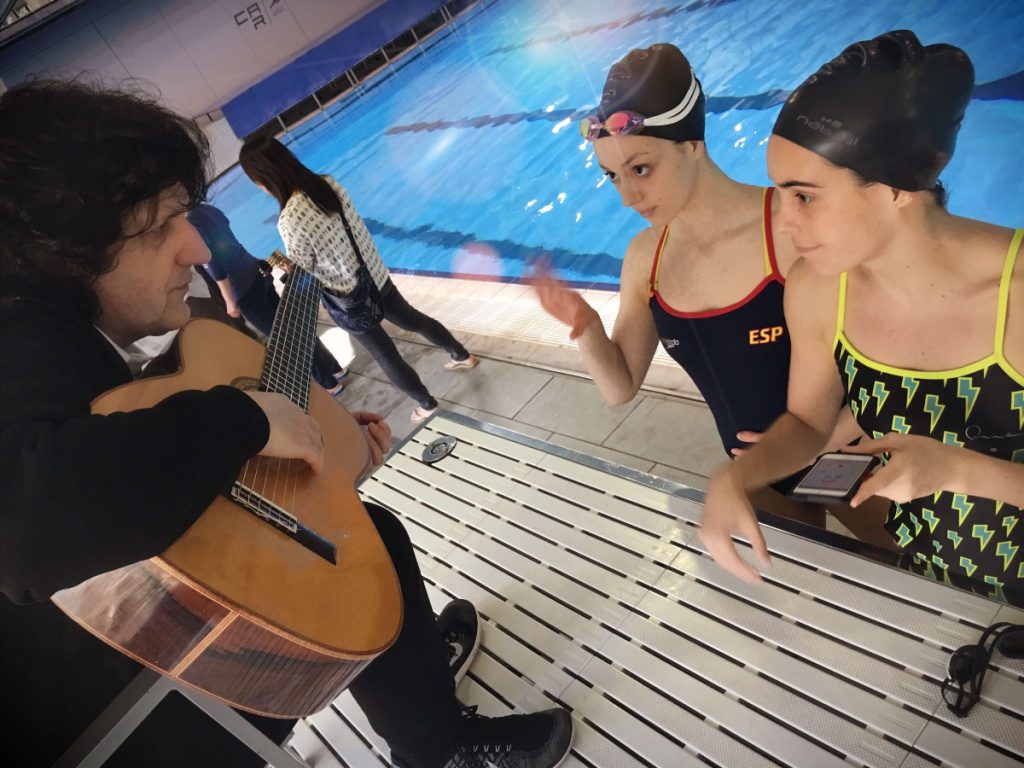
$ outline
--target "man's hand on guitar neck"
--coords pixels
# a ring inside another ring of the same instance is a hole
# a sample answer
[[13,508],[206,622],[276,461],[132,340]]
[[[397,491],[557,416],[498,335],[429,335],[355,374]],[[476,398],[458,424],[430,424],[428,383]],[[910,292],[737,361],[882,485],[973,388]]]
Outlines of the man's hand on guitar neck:
[[278,458],[300,459],[304,461],[317,473],[323,469],[324,443],[319,424],[283,394],[252,391],[247,393],[259,406],[267,417],[270,427],[270,434],[267,443],[259,453],[264,456]]

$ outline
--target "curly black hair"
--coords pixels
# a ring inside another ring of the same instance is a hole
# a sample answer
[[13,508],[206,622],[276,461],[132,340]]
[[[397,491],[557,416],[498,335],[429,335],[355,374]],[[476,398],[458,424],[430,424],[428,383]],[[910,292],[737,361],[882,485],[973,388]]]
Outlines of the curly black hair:
[[[120,244],[151,226],[157,212],[158,195],[180,184],[190,208],[205,199],[208,183],[209,143],[197,124],[172,112],[145,94],[105,89],[78,81],[38,80],[15,86],[0,96],[0,233],[0,274],[5,282],[11,277],[61,288],[80,297],[84,308],[95,318],[100,309],[91,287],[98,277],[114,268]],[[133,231],[126,231],[131,216],[142,205],[150,206],[149,216]]]

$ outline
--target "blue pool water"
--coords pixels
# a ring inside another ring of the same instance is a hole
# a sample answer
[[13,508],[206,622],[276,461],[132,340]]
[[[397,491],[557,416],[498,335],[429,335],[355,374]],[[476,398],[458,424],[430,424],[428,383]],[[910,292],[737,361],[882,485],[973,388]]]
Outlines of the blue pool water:
[[[728,175],[749,183],[766,184],[765,145],[785,94],[849,43],[895,28],[912,28],[925,43],[948,42],[963,47],[974,60],[978,89],[963,124],[955,157],[943,175],[954,213],[1011,226],[1024,226],[1024,43],[1024,3],[1020,0],[784,0],[699,0],[673,4],[660,0],[483,0],[417,56],[410,54],[327,111],[293,130],[283,139],[310,168],[336,177],[349,191],[392,270],[517,280],[537,257],[546,256],[564,277],[580,285],[617,286],[622,254],[631,238],[647,224],[636,214],[622,207],[613,186],[605,183],[590,146],[581,141],[574,121],[597,105],[608,67],[632,48],[669,40],[688,55],[708,94],[707,137],[709,152]],[[265,256],[281,244],[275,228],[277,203],[254,187],[235,167],[215,182],[212,201],[226,211],[238,236],[254,255]]]

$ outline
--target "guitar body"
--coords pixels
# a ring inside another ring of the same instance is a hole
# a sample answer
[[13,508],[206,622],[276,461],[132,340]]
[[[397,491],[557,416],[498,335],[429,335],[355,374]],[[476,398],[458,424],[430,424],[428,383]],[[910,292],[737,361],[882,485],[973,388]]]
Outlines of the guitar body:
[[[179,540],[158,557],[100,575],[52,597],[57,606],[91,633],[147,666],[236,707],[272,717],[301,717],[321,710],[346,687],[361,669],[396,640],[402,621],[401,593],[391,560],[353,486],[369,461],[365,437],[353,418],[320,387],[309,391],[309,412],[320,424],[325,441],[325,469],[316,475],[303,462],[255,457],[239,479],[336,547],[336,565],[232,500],[220,496]],[[182,368],[175,374],[132,382],[105,393],[93,403],[93,413],[106,414],[150,407],[176,392],[228,384],[254,390],[264,363],[265,348],[222,323],[199,319],[186,325],[178,339]]]

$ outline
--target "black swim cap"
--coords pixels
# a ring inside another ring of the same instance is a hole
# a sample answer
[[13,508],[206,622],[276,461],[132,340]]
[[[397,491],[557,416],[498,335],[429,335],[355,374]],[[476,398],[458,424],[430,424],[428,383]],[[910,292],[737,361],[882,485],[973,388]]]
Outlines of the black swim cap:
[[[607,77],[597,114],[602,121],[612,114],[621,111],[631,111],[648,118],[675,110],[684,101],[692,85],[696,85],[696,100],[680,121],[660,126],[646,126],[637,134],[675,141],[704,140],[704,117],[705,97],[688,60],[676,46],[662,42],[645,49],[634,49],[612,66]],[[609,135],[603,130],[597,138]]]
[[952,156],[960,124],[974,88],[974,70],[968,55],[960,49],[943,43],[924,47],[912,31],[898,30],[849,46],[835,59],[822,67],[789,96],[773,128],[773,133],[809,149],[835,165],[852,170],[865,179],[908,191],[931,189]]

